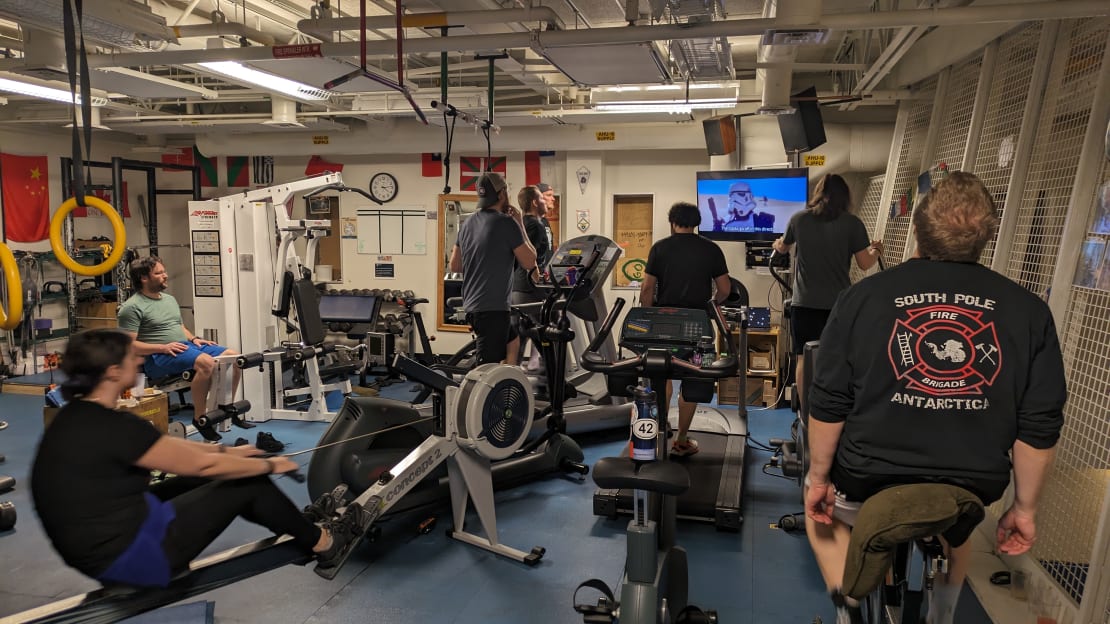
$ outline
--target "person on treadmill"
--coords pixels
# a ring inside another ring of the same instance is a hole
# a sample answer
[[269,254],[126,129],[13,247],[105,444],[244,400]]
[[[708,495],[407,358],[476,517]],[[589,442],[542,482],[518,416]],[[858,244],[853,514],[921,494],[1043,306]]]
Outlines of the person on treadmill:
[[[651,247],[640,291],[641,306],[650,307],[677,307],[704,310],[711,297],[719,304],[726,299],[732,289],[724,254],[716,243],[699,235],[695,231],[701,223],[701,214],[697,206],[686,202],[679,202],[672,205],[668,215],[672,235],[657,242]],[[670,453],[678,458],[698,453],[698,442],[687,435],[698,404],[685,401],[680,394],[678,432]],[[667,392],[668,406],[672,387],[668,380]]]
[[[1039,498],[1063,423],[1062,410],[1067,396],[1061,352],[1050,308],[1035,294],[977,262],[998,225],[995,204],[982,182],[971,173],[955,172],[930,191],[912,215],[917,245],[914,258],[857,283],[840,295],[821,336],[809,403],[809,450],[811,459],[805,495],[807,533],[824,579],[838,606],[838,622],[860,622],[859,608],[837,594],[843,580],[851,525],[862,502],[886,487],[916,483],[941,483],[962,487],[988,505],[1002,498],[1013,473],[1015,500],[998,522],[997,545],[1001,552],[1015,556],[1029,550],[1036,538],[1036,515]],[[938,577],[928,613],[928,624],[950,624],[969,563],[969,542],[948,550],[948,572]]]
[[[135,384],[141,357],[130,334],[117,329],[94,329],[70,336],[60,367],[66,377],[60,388],[67,401],[44,433],[33,460],[31,484],[35,509],[54,548],[69,566],[103,583],[145,587],[164,587],[239,516],[279,534],[289,534],[306,553],[314,553],[322,566],[335,566],[347,548],[349,531],[336,520],[317,525],[300,512],[268,476],[295,471],[299,465],[285,457],[257,457],[262,451],[250,445],[232,447],[184,440],[159,433],[147,420],[116,408],[121,393]],[[150,485],[152,470],[179,475]]]
[[528,271],[536,271],[536,250],[529,241],[523,221],[523,213],[508,203],[508,187],[503,177],[495,172],[486,172],[479,179],[477,186],[479,211],[469,217],[460,229],[449,263],[451,272],[463,272],[462,298],[467,320],[476,336],[475,364],[507,362],[516,365],[519,347],[519,338],[510,320],[510,302],[514,261]]
[[[536,264],[541,270],[549,262],[552,252],[552,237],[550,228],[545,219],[546,211],[546,202],[544,196],[536,186],[524,186],[518,194],[518,203],[524,214],[523,220],[528,240],[536,251],[537,259]],[[543,301],[545,296],[543,292],[535,287],[530,280],[527,272],[518,262],[514,268],[511,298],[512,305],[530,304]],[[534,345],[531,357],[527,367],[529,371],[537,371],[540,367],[540,356],[538,345]],[[535,309],[530,315],[534,321],[539,321],[539,310]]]

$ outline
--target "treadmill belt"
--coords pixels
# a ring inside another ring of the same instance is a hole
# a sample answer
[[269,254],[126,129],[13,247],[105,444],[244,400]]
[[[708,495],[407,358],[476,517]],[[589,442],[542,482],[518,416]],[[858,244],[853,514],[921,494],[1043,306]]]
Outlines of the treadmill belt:
[[[690,436],[699,443],[699,452],[691,456],[671,459],[686,468],[690,478],[690,488],[677,499],[677,518],[712,522],[721,530],[739,530],[742,519],[740,512],[741,486],[745,447],[745,436],[693,431]],[[632,514],[632,490],[615,490],[597,489],[594,496],[594,514],[614,517],[618,514]]]

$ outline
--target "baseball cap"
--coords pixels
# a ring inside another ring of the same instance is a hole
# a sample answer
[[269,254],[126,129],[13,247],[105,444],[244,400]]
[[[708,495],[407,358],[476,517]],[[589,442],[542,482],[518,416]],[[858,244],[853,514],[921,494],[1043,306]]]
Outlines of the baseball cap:
[[483,209],[495,205],[499,200],[499,193],[503,190],[507,190],[507,184],[504,179],[500,174],[493,172],[485,172],[479,179],[477,184],[478,204],[478,208]]
[[541,194],[553,189],[552,188],[551,185],[542,182],[535,185]]

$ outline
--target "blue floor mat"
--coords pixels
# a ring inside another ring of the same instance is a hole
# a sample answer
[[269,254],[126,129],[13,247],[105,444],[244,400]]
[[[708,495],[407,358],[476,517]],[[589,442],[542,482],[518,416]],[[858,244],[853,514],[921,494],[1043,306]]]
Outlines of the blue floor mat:
[[155,610],[138,616],[122,620],[120,624],[213,624],[215,603],[208,601],[200,601],[181,605],[177,605]]

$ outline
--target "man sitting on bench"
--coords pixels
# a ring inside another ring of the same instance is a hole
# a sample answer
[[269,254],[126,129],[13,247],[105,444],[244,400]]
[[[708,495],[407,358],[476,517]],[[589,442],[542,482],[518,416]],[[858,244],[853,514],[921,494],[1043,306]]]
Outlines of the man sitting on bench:
[[[1001,498],[1009,483],[1012,454],[1015,500],[998,522],[997,542],[1000,552],[1015,555],[1028,551],[1035,539],[1035,518],[1039,497],[1062,426],[1066,390],[1062,357],[1051,312],[1044,302],[1025,288],[977,263],[981,252],[993,236],[998,221],[989,192],[975,175],[958,171],[935,186],[912,214],[918,250],[912,260],[867,278],[842,293],[821,336],[808,404],[810,465],[805,496],[807,532],[818,563],[837,608],[838,624],[862,621],[858,605],[841,595],[851,527],[861,503],[889,486],[935,482],[963,488],[988,505]],[[939,576],[929,608],[927,624],[950,624],[968,567],[971,541],[947,550],[948,572]]]
[[[134,294],[120,306],[118,313],[118,327],[132,335],[137,353],[145,357],[143,368],[147,379],[156,380],[194,370],[190,388],[194,407],[194,426],[198,415],[202,415],[206,405],[212,375],[215,369],[215,355],[236,355],[236,352],[195,335],[184,326],[179,305],[173,296],[165,292],[167,285],[167,272],[159,257],[150,256],[134,260],[130,266],[130,277]],[[221,438],[213,429],[197,427],[208,440],[216,441]],[[234,388],[238,387],[240,371],[235,369]]]

